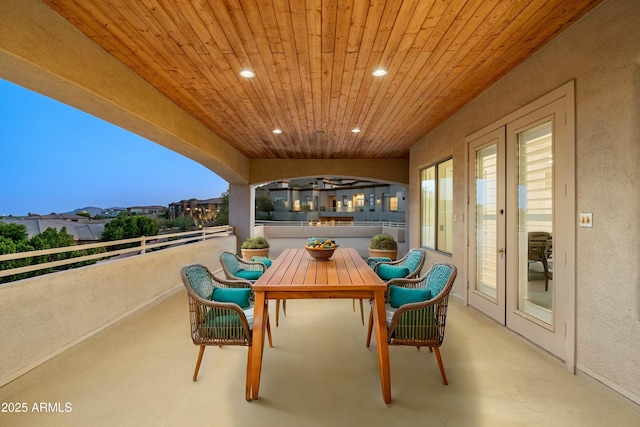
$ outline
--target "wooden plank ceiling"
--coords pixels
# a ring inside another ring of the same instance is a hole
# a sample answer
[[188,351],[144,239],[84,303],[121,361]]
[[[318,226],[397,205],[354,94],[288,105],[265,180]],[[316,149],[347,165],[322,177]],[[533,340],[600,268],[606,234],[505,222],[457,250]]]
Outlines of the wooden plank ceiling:
[[[127,66],[249,158],[292,159],[375,159],[408,157],[410,146],[597,5],[599,0],[209,0],[44,0],[48,5]],[[256,75],[250,79],[239,76],[241,69],[253,70]],[[389,71],[384,77],[374,77],[371,72],[380,67]]]

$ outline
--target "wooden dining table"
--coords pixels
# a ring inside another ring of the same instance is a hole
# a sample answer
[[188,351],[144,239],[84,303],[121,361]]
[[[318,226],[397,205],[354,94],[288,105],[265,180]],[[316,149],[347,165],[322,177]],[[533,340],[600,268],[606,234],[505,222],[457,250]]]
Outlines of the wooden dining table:
[[255,296],[253,339],[249,370],[250,376],[252,401],[258,398],[262,365],[268,307],[268,300],[289,299],[341,298],[358,299],[373,299],[372,308],[382,394],[385,403],[391,403],[390,371],[384,296],[387,285],[373,271],[354,248],[338,248],[329,260],[317,260],[311,257],[304,248],[284,250],[268,269],[253,285]]

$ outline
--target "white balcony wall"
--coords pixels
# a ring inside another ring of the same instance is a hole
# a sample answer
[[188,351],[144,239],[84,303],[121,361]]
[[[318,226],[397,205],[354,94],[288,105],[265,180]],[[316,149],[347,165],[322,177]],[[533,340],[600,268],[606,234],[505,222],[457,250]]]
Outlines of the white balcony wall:
[[144,254],[23,280],[0,286],[0,331],[2,354],[0,361],[0,387],[82,340],[181,286],[180,267],[188,263],[202,263],[215,272],[220,269],[218,254],[222,251],[236,252],[236,236],[232,235]]

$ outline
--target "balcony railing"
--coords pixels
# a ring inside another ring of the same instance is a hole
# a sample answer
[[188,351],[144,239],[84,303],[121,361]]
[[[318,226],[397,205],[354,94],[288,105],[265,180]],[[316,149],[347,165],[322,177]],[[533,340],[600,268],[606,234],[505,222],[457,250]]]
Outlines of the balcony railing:
[[211,227],[202,230],[140,237],[120,240],[48,249],[0,255],[0,262],[38,257],[45,257],[72,252],[86,252],[92,249],[99,249],[104,248],[103,252],[77,256],[64,259],[40,263],[16,268],[4,269],[0,265],[0,278],[45,269],[56,269],[67,265],[81,263],[94,260],[107,260],[117,257],[143,255],[149,251],[154,251],[224,236],[229,236],[233,234],[233,227],[227,226]]

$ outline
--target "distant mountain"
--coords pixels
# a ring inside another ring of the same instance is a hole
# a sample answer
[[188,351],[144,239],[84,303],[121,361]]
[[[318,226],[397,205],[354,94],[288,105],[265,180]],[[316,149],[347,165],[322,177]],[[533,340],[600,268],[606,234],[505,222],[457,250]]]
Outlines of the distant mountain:
[[105,209],[97,207],[86,207],[82,208],[78,208],[72,211],[67,213],[73,214],[77,214],[80,212],[87,212],[93,217],[99,215],[103,215],[101,214],[105,211],[126,211],[126,208],[118,207],[116,207]]

